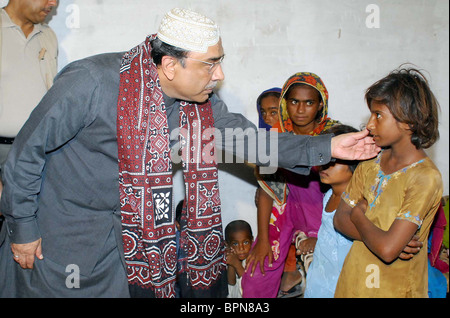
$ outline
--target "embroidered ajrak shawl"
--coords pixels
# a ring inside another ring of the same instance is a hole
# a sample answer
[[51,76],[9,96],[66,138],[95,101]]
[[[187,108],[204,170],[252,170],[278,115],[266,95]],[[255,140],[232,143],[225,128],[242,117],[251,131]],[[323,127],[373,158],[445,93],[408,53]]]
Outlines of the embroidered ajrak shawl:
[[[173,297],[177,263],[174,218],[174,209],[172,199],[172,161],[169,143],[169,130],[166,109],[156,67],[151,58],[151,49],[150,42],[157,35],[150,35],[145,41],[128,52],[124,55],[120,71],[120,89],[118,101],[117,132],[119,163],[119,182],[123,243],[129,284],[134,284],[143,288],[152,288],[157,297]],[[210,101],[203,104],[191,104],[182,102],[180,109],[180,138],[186,194],[184,202],[182,221],[185,225],[182,230],[180,244],[186,256],[182,265],[182,271],[187,273],[193,291],[208,289],[225,272],[222,231],[221,210],[218,183],[218,172],[214,154],[214,137],[213,133],[214,121]]]

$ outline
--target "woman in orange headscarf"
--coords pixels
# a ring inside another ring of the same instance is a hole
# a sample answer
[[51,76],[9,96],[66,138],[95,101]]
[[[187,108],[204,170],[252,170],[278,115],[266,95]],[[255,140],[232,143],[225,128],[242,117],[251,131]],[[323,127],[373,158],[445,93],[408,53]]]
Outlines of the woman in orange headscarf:
[[[258,236],[247,262],[247,271],[243,278],[243,297],[255,298],[260,297],[271,298],[275,297],[298,296],[302,291],[301,283],[302,278],[296,267],[296,261],[295,248],[292,244],[296,234],[302,233],[305,238],[299,245],[299,253],[306,255],[312,255],[321,221],[323,193],[316,169],[312,169],[310,175],[304,176],[282,169],[274,175],[261,175],[257,174],[258,182],[263,190],[258,192]],[[280,114],[279,122],[272,127],[281,132],[290,132],[294,134],[319,135],[338,122],[328,117],[328,92],[322,81],[317,75],[307,72],[293,74],[283,85],[280,101]],[[291,276],[291,284],[287,283],[280,287],[282,276]]]

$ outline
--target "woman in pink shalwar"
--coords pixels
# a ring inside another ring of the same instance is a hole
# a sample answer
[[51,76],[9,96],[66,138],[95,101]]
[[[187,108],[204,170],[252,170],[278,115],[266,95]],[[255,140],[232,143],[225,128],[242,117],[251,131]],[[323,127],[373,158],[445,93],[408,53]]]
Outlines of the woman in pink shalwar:
[[[296,259],[295,250],[292,246],[296,233],[303,232],[307,238],[300,244],[300,253],[307,254],[312,254],[317,238],[317,233],[321,224],[323,192],[316,169],[312,168],[310,175],[300,175],[280,168],[275,175],[257,175],[260,188],[258,192],[258,236],[248,259],[246,272],[242,277],[243,298],[274,298],[278,295],[285,296],[293,293],[288,290],[284,291],[280,286],[284,272],[289,273],[294,273],[292,277],[298,276],[294,285],[298,285],[302,279],[295,265]],[[330,119],[327,115],[328,111],[328,93],[321,79],[315,73],[296,73],[288,79],[283,87],[280,100],[280,121],[272,128],[277,128],[279,132],[290,132],[295,134],[312,135],[318,135],[338,122]],[[288,266],[284,267],[286,263],[294,265]]]

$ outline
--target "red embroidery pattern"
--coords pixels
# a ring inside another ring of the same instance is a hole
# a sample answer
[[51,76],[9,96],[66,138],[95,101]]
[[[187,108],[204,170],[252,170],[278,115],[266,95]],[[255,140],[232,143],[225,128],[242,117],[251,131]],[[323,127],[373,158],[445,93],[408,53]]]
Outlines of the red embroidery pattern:
[[[117,110],[117,132],[119,163],[119,182],[123,243],[129,283],[154,290],[156,297],[174,297],[174,287],[177,263],[174,218],[172,199],[172,165],[169,146],[170,138],[166,110],[156,67],[150,56],[150,42],[156,35],[151,35],[144,42],[124,55],[120,72],[120,87]],[[184,269],[189,272],[192,288],[206,288],[224,272],[223,246],[217,166],[214,160],[208,162],[202,161],[201,150],[214,144],[214,135],[205,133],[215,127],[210,104],[197,105],[183,103],[180,109],[180,126],[181,130],[180,139],[186,153],[183,163],[186,186],[186,197],[183,217],[187,225],[182,233],[181,244],[188,256]],[[202,157],[209,159],[214,156],[214,146],[212,152]]]
[[185,212],[187,228],[181,235],[181,245],[187,252],[187,263],[182,264],[183,270],[188,273],[193,288],[204,289],[211,285],[225,271],[226,267],[224,259],[222,231],[221,210],[218,180],[218,173],[214,150],[214,136],[213,132],[214,122],[210,102],[206,104],[192,105],[181,103],[180,116],[180,125],[181,131],[190,132],[190,138],[186,138],[182,132],[180,135],[180,141],[182,148],[183,167],[186,192],[185,206],[182,208]]

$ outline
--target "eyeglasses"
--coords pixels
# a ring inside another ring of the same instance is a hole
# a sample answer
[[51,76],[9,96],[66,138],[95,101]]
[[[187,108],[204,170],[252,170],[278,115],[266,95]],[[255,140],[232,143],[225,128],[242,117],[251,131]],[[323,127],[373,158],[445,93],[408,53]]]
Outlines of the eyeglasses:
[[213,73],[222,62],[223,62],[224,56],[222,56],[218,61],[213,63],[200,60],[189,57],[185,57],[187,58],[196,61],[206,64],[210,66],[208,70],[209,75],[210,74]]

